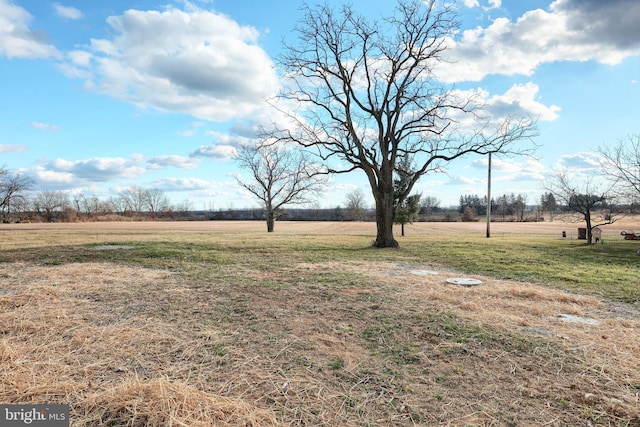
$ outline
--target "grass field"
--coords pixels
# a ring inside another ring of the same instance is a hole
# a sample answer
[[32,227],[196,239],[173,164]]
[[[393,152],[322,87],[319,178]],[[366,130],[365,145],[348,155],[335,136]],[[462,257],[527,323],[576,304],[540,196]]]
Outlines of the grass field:
[[[486,239],[483,223],[421,223],[408,226],[399,250],[372,250],[375,223],[276,223],[276,233],[266,233],[262,222],[167,222],[1,225],[0,235],[0,403],[69,403],[73,426],[394,426],[429,425],[512,426],[640,425],[640,273],[639,241],[623,241],[619,231],[640,228],[640,223],[630,220],[603,227],[604,244],[588,245],[576,239],[578,223],[493,223],[491,239]],[[481,279],[481,286],[463,287],[445,282],[454,276]]]

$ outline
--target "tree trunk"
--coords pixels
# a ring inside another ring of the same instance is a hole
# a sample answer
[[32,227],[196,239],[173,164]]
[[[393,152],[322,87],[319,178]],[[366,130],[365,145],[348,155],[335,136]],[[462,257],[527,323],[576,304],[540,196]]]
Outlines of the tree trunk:
[[404,238],[405,234],[405,226],[404,221],[401,225],[401,236],[403,236]]
[[275,213],[272,209],[268,209],[267,212],[267,231],[270,232],[274,232],[275,220]]
[[376,212],[377,234],[376,239],[373,245],[378,248],[398,248],[399,246],[393,235],[394,206],[393,205],[393,192],[385,192],[379,191],[379,194],[375,195],[376,205]]
[[592,244],[592,236],[591,217],[590,210],[587,210],[585,216],[586,227],[587,237],[587,244]]

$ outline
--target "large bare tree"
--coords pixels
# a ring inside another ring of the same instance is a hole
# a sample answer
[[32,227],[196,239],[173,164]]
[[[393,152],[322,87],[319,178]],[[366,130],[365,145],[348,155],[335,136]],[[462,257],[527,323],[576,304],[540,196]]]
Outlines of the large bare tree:
[[[446,60],[447,41],[457,30],[456,17],[450,8],[439,8],[440,1],[401,0],[390,17],[376,21],[368,21],[350,6],[335,9],[327,4],[316,6],[304,5],[304,16],[295,29],[298,37],[298,44],[285,46],[285,53],[278,59],[285,81],[284,89],[274,104],[289,117],[289,125],[277,127],[275,133],[278,137],[313,149],[326,163],[328,172],[343,173],[360,170],[366,174],[375,202],[377,228],[376,247],[398,247],[393,232],[395,207],[402,205],[420,177],[427,173],[441,170],[445,163],[467,154],[509,153],[524,152],[513,143],[519,140],[532,138],[536,132],[535,121],[530,118],[508,117],[497,123],[481,117],[481,106],[477,98],[443,85],[437,78],[437,66]],[[394,196],[394,174],[404,158],[410,158],[416,167],[409,174],[406,187]]]
[[312,201],[309,197],[318,192],[323,181],[323,175],[316,165],[309,161],[303,151],[296,149],[290,149],[280,144],[260,143],[255,145],[245,145],[238,147],[235,159],[239,166],[249,171],[251,177],[244,179],[236,177],[238,184],[247,190],[261,201],[266,211],[267,232],[273,232],[279,211],[287,204],[291,205],[308,203]]

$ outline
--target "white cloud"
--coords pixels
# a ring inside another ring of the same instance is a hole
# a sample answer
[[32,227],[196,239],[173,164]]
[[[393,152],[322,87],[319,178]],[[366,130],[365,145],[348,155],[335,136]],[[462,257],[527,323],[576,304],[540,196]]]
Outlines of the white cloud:
[[202,146],[192,153],[191,156],[196,157],[205,157],[209,158],[213,160],[227,160],[232,158],[236,155],[237,151],[235,147],[230,145],[225,145],[213,144],[208,146]]
[[[519,159],[509,158],[502,158],[499,156],[492,156],[492,180],[501,181],[533,181],[538,182],[544,179],[548,173],[544,165],[536,159],[530,158]],[[488,166],[488,158],[484,156],[481,158],[473,161],[470,165],[474,168],[486,171]]]
[[494,95],[487,99],[487,104],[484,111],[495,117],[504,117],[509,114],[517,116],[531,116],[543,121],[555,121],[559,116],[560,107],[555,105],[547,106],[537,101],[536,98],[539,91],[539,86],[533,83],[529,82],[522,85],[515,85],[502,95]]
[[42,184],[48,188],[53,186],[58,187],[62,186],[63,187],[71,186],[77,183],[77,181],[73,174],[68,172],[60,172],[56,171],[48,170],[42,167],[38,167],[35,171],[35,177],[39,184]]
[[82,13],[79,9],[72,7],[64,6],[58,3],[53,3],[53,7],[57,15],[65,19],[77,20],[83,17]]
[[92,55],[90,59],[80,55],[71,58],[65,72],[69,75],[78,74],[77,68],[93,73],[93,86],[96,90],[145,108],[154,108],[161,111],[180,112],[211,121],[222,121],[249,116],[264,105],[264,99],[274,94],[277,89],[277,80],[271,59],[257,44],[259,33],[253,27],[243,26],[223,15],[198,9],[191,5],[187,11],[170,8],[162,12],[129,10],[118,16],[111,16],[106,20],[116,35],[110,39],[91,40]]
[[182,169],[196,169],[198,166],[199,160],[192,157],[188,157],[175,155],[169,155],[167,156],[159,156],[149,159],[147,163],[150,169],[161,169],[169,167],[174,167]]
[[617,64],[627,57],[640,54],[640,4],[636,0],[557,0],[550,5],[549,10],[536,9],[527,12],[515,21],[503,17],[495,19],[487,28],[478,27],[464,31],[458,41],[450,41],[452,64],[443,64],[438,73],[442,81],[478,81],[491,74],[516,75],[531,75],[540,64],[561,61],[584,61],[593,60],[608,64]]
[[76,66],[87,67],[91,66],[91,61],[92,55],[91,53],[83,50],[74,50],[67,53],[70,59],[72,64]]
[[483,179],[475,178],[471,178],[463,176],[452,176],[449,181],[446,182],[445,185],[476,185],[484,182],[484,180]]
[[210,190],[216,187],[216,183],[197,178],[176,178],[168,177],[157,181],[154,183],[154,187],[162,189],[164,191],[191,191]]
[[14,153],[21,153],[25,151],[26,151],[27,147],[25,145],[13,144],[0,144],[0,152],[1,154]]
[[186,130],[178,132],[179,135],[185,137],[191,137],[197,134],[197,131],[192,129],[188,130]]
[[590,173],[594,174],[600,170],[600,163],[602,158],[599,154],[591,152],[580,152],[561,156],[558,160],[554,168],[557,170],[562,171],[566,170],[571,172]]
[[30,125],[31,128],[49,131],[58,131],[59,127],[57,126],[39,122],[32,122]]
[[10,59],[15,58],[26,58],[30,59],[60,57],[59,51],[49,42],[45,32],[38,30],[31,30],[29,26],[32,16],[24,9],[6,0],[0,0],[0,57],[4,56]]
[[197,121],[193,121],[195,122],[191,122],[189,126],[190,128],[183,131],[179,131],[178,134],[184,137],[191,137],[197,134],[197,129],[203,126],[204,124],[203,122]]
[[[535,120],[546,121],[555,121],[559,116],[560,107],[555,105],[547,106],[538,101],[539,86],[530,82],[522,85],[518,84],[514,85],[503,94],[492,95],[486,90],[481,88],[466,91],[458,90],[452,92],[452,96],[461,101],[453,102],[460,105],[467,100],[472,99],[481,117],[481,121],[486,120],[493,125],[498,125],[509,117],[530,117]],[[462,131],[467,130],[472,132],[477,131],[479,123],[476,115],[453,110],[450,114],[450,118],[458,124],[457,130]]]
[[48,174],[69,176],[73,176],[75,180],[84,180],[92,182],[106,182],[117,179],[130,179],[139,177],[147,171],[139,165],[140,159],[108,158],[91,158],[89,159],[74,161],[70,161],[62,159],[56,159],[41,167],[39,175]]

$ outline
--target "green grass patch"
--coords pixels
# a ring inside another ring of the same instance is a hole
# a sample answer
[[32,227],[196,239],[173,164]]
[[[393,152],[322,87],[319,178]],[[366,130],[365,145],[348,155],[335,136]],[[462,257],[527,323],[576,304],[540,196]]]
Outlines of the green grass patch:
[[[151,239],[133,235],[130,240],[107,241],[98,243],[66,245],[62,244],[39,248],[0,251],[0,262],[27,261],[50,265],[59,265],[70,262],[111,262],[155,268],[174,269],[194,276],[227,270],[232,275],[236,269],[248,268],[258,271],[270,271],[300,263],[319,264],[338,261],[398,262],[446,267],[470,274],[481,274],[503,279],[528,281],[623,302],[640,302],[640,277],[638,270],[637,241],[608,240],[606,244],[587,245],[582,241],[516,236],[499,237],[488,239],[473,235],[466,235],[462,238],[447,236],[414,236],[402,239],[400,250],[375,249],[370,246],[370,236],[301,235],[254,233],[209,235],[205,236],[186,233],[175,235],[168,233]],[[325,285],[342,284],[350,278],[338,272],[329,272],[320,279]],[[104,245],[129,247],[128,249],[98,250]]]
[[404,244],[402,251],[434,264],[459,270],[466,273],[486,275],[502,279],[529,281],[613,300],[628,302],[640,302],[640,276],[638,272],[639,260],[636,252],[638,248],[637,242],[620,240],[599,244],[588,245],[582,241],[575,241],[544,238],[503,237],[487,239],[473,236],[460,240],[436,238],[421,241],[415,238]]

